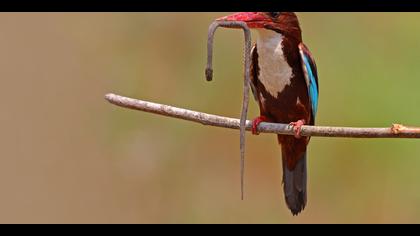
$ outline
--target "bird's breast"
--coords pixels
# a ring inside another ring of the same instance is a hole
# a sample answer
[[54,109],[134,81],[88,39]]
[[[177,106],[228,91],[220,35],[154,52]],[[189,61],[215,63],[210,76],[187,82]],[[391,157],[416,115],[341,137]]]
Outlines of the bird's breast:
[[286,60],[283,51],[283,47],[282,43],[283,37],[281,34],[276,33],[268,36],[260,36],[257,42],[258,59],[259,73],[258,78],[265,88],[273,97],[277,98],[279,93],[281,93],[287,85],[290,85],[293,74],[292,69]]

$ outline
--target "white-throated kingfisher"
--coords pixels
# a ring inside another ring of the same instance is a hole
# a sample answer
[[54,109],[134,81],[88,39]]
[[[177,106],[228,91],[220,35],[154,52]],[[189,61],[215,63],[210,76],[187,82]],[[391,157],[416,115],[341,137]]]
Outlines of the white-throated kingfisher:
[[253,120],[252,134],[258,134],[258,124],[263,121],[279,123],[288,123],[293,126],[295,136],[283,135],[278,135],[278,141],[281,146],[283,169],[283,185],[286,203],[292,214],[296,215],[305,208],[307,200],[307,180],[306,153],[310,137],[300,137],[300,129],[302,125],[314,125],[318,102],[318,85],[317,70],[315,62],[307,47],[303,44],[300,26],[296,14],[287,12],[242,12],[223,17],[217,20],[230,21],[241,21],[246,23],[249,28],[258,30],[259,36],[252,50],[251,83],[252,92],[260,107],[260,116]]

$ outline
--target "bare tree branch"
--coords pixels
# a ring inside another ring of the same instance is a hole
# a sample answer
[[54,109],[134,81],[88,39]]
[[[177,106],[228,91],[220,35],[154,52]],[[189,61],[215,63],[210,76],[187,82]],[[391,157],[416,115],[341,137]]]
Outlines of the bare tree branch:
[[[181,119],[212,126],[235,129],[239,129],[240,123],[239,119],[232,118],[210,114],[184,109],[167,105],[144,101],[126,97],[110,93],[105,96],[105,99],[111,103],[118,106],[127,108],[161,115]],[[386,128],[365,128],[343,127],[313,126],[302,125],[301,134],[303,136],[336,137],[361,138],[420,138],[420,127],[408,127],[398,124],[394,124],[390,127]],[[293,129],[288,124],[261,122],[258,127],[259,132],[264,133],[273,133],[287,135],[294,135]],[[251,131],[252,121],[246,120],[246,130]]]

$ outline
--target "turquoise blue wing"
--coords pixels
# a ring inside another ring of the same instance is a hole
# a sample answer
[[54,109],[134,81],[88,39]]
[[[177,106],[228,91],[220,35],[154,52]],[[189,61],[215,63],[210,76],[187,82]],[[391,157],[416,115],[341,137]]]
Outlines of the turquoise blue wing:
[[299,46],[299,50],[301,58],[302,66],[308,90],[308,92],[311,104],[313,118],[315,119],[317,111],[318,105],[319,90],[317,70],[314,58],[312,56],[308,48],[302,43],[300,43]]

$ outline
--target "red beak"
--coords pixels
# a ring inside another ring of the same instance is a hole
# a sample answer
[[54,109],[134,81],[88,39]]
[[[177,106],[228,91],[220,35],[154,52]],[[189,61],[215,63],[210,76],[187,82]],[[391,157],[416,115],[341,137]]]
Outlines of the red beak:
[[246,23],[249,28],[263,28],[264,26],[268,21],[267,17],[262,14],[263,13],[257,12],[241,12],[223,17],[216,19],[218,21],[241,21]]

